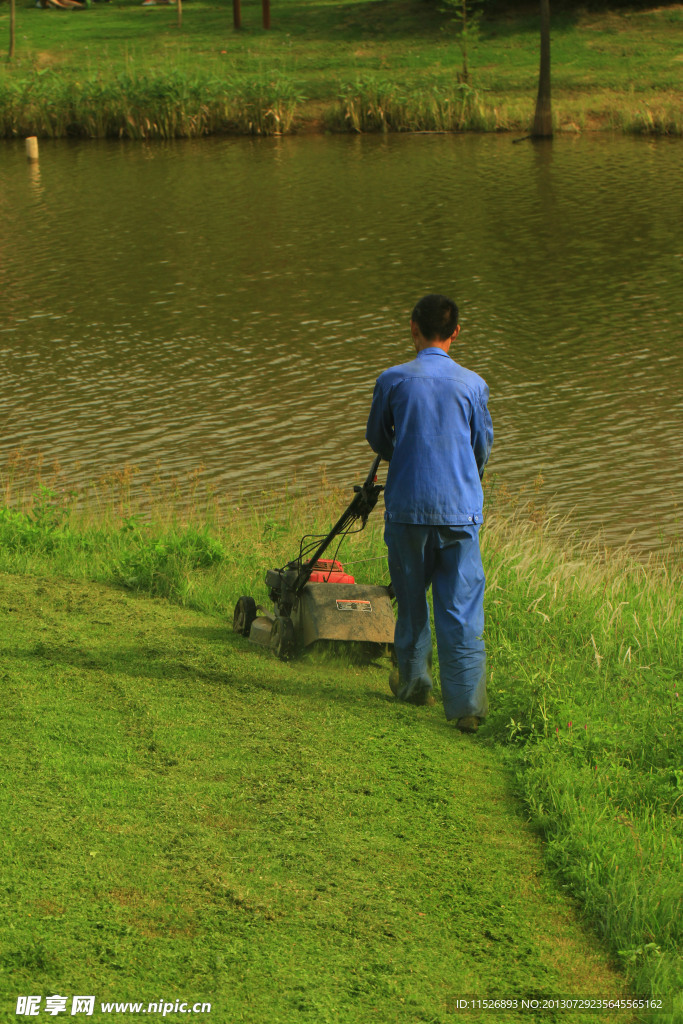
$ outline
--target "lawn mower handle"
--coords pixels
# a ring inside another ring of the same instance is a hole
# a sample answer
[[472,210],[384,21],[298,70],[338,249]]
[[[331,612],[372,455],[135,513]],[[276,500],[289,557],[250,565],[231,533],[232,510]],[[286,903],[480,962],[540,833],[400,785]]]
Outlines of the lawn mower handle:
[[356,519],[362,519],[362,525],[361,529],[365,527],[368,517],[375,507],[384,486],[376,483],[376,474],[382,456],[377,455],[362,486],[354,485],[354,497],[348,507],[308,561],[301,566],[293,589],[296,594],[300,594],[309,579],[315,564],[335,537],[340,533]]
[[381,455],[377,455],[371,467],[368,475],[361,489],[357,484],[354,488],[354,491],[357,492],[363,489],[366,489],[372,486],[376,479],[376,475],[381,461]]

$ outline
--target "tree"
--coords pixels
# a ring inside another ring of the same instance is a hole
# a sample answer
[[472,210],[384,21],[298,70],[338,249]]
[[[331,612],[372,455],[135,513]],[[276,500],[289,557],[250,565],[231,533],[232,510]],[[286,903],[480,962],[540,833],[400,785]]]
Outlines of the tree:
[[15,25],[16,19],[15,0],[10,0],[10,25],[9,48],[8,53],[9,59],[13,58],[15,54]]
[[441,12],[451,15],[450,20],[456,27],[456,39],[461,50],[463,59],[462,72],[459,79],[465,83],[469,83],[469,72],[468,51],[476,42],[478,35],[478,26],[481,15],[481,0],[442,0],[440,7]]
[[539,84],[535,114],[531,134],[533,138],[546,137],[552,137],[551,88],[550,61],[550,17],[549,0],[540,0],[540,57]]
[[[239,30],[241,27],[241,0],[232,0],[234,29]],[[262,21],[264,29],[270,29],[271,25],[270,12],[270,0],[262,0]]]

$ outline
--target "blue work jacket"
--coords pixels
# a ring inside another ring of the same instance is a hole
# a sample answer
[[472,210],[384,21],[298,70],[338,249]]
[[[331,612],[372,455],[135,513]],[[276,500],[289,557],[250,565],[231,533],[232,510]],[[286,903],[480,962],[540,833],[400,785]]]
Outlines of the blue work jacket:
[[413,361],[387,369],[377,378],[365,436],[372,449],[390,463],[385,490],[385,518],[394,522],[437,525],[480,524],[483,520],[483,496],[481,479],[493,443],[493,428],[487,405],[489,392],[485,381],[475,373],[458,365],[443,349],[428,346]]

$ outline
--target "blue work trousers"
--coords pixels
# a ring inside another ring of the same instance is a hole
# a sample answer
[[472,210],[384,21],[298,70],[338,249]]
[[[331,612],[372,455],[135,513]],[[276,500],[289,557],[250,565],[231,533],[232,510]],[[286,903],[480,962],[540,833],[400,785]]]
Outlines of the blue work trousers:
[[432,586],[435,625],[444,711],[448,720],[469,716],[485,717],[488,709],[486,690],[486,655],[483,637],[484,621],[483,604],[485,581],[479,546],[478,525],[444,526],[408,524],[386,521],[384,535],[392,584],[397,600],[397,617],[394,646],[398,662],[400,685],[399,698],[404,700],[433,687],[430,669],[432,645],[427,589]]

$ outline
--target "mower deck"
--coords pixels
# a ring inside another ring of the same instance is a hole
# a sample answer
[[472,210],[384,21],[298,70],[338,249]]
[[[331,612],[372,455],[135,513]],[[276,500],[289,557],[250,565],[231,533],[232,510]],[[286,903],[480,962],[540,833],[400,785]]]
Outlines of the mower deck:
[[[343,641],[362,644],[374,649],[393,644],[395,623],[391,587],[356,584],[354,577],[347,574],[339,561],[320,558],[335,536],[345,536],[352,524],[360,518],[363,529],[383,487],[375,482],[380,459],[378,455],[363,486],[354,488],[355,497],[340,519],[320,544],[312,543],[304,550],[305,537],[301,543],[299,557],[282,568],[267,570],[265,580],[273,606],[272,614],[257,605],[252,597],[241,596],[234,611],[233,630],[253,642],[271,648],[281,659],[289,659],[300,649],[320,641]],[[315,552],[308,559],[304,556],[314,548]]]
[[308,583],[302,592],[297,606],[292,613],[292,619],[296,633],[300,636],[304,647],[318,640],[340,640],[387,644],[393,643],[395,622],[392,605],[387,587],[354,584]]

